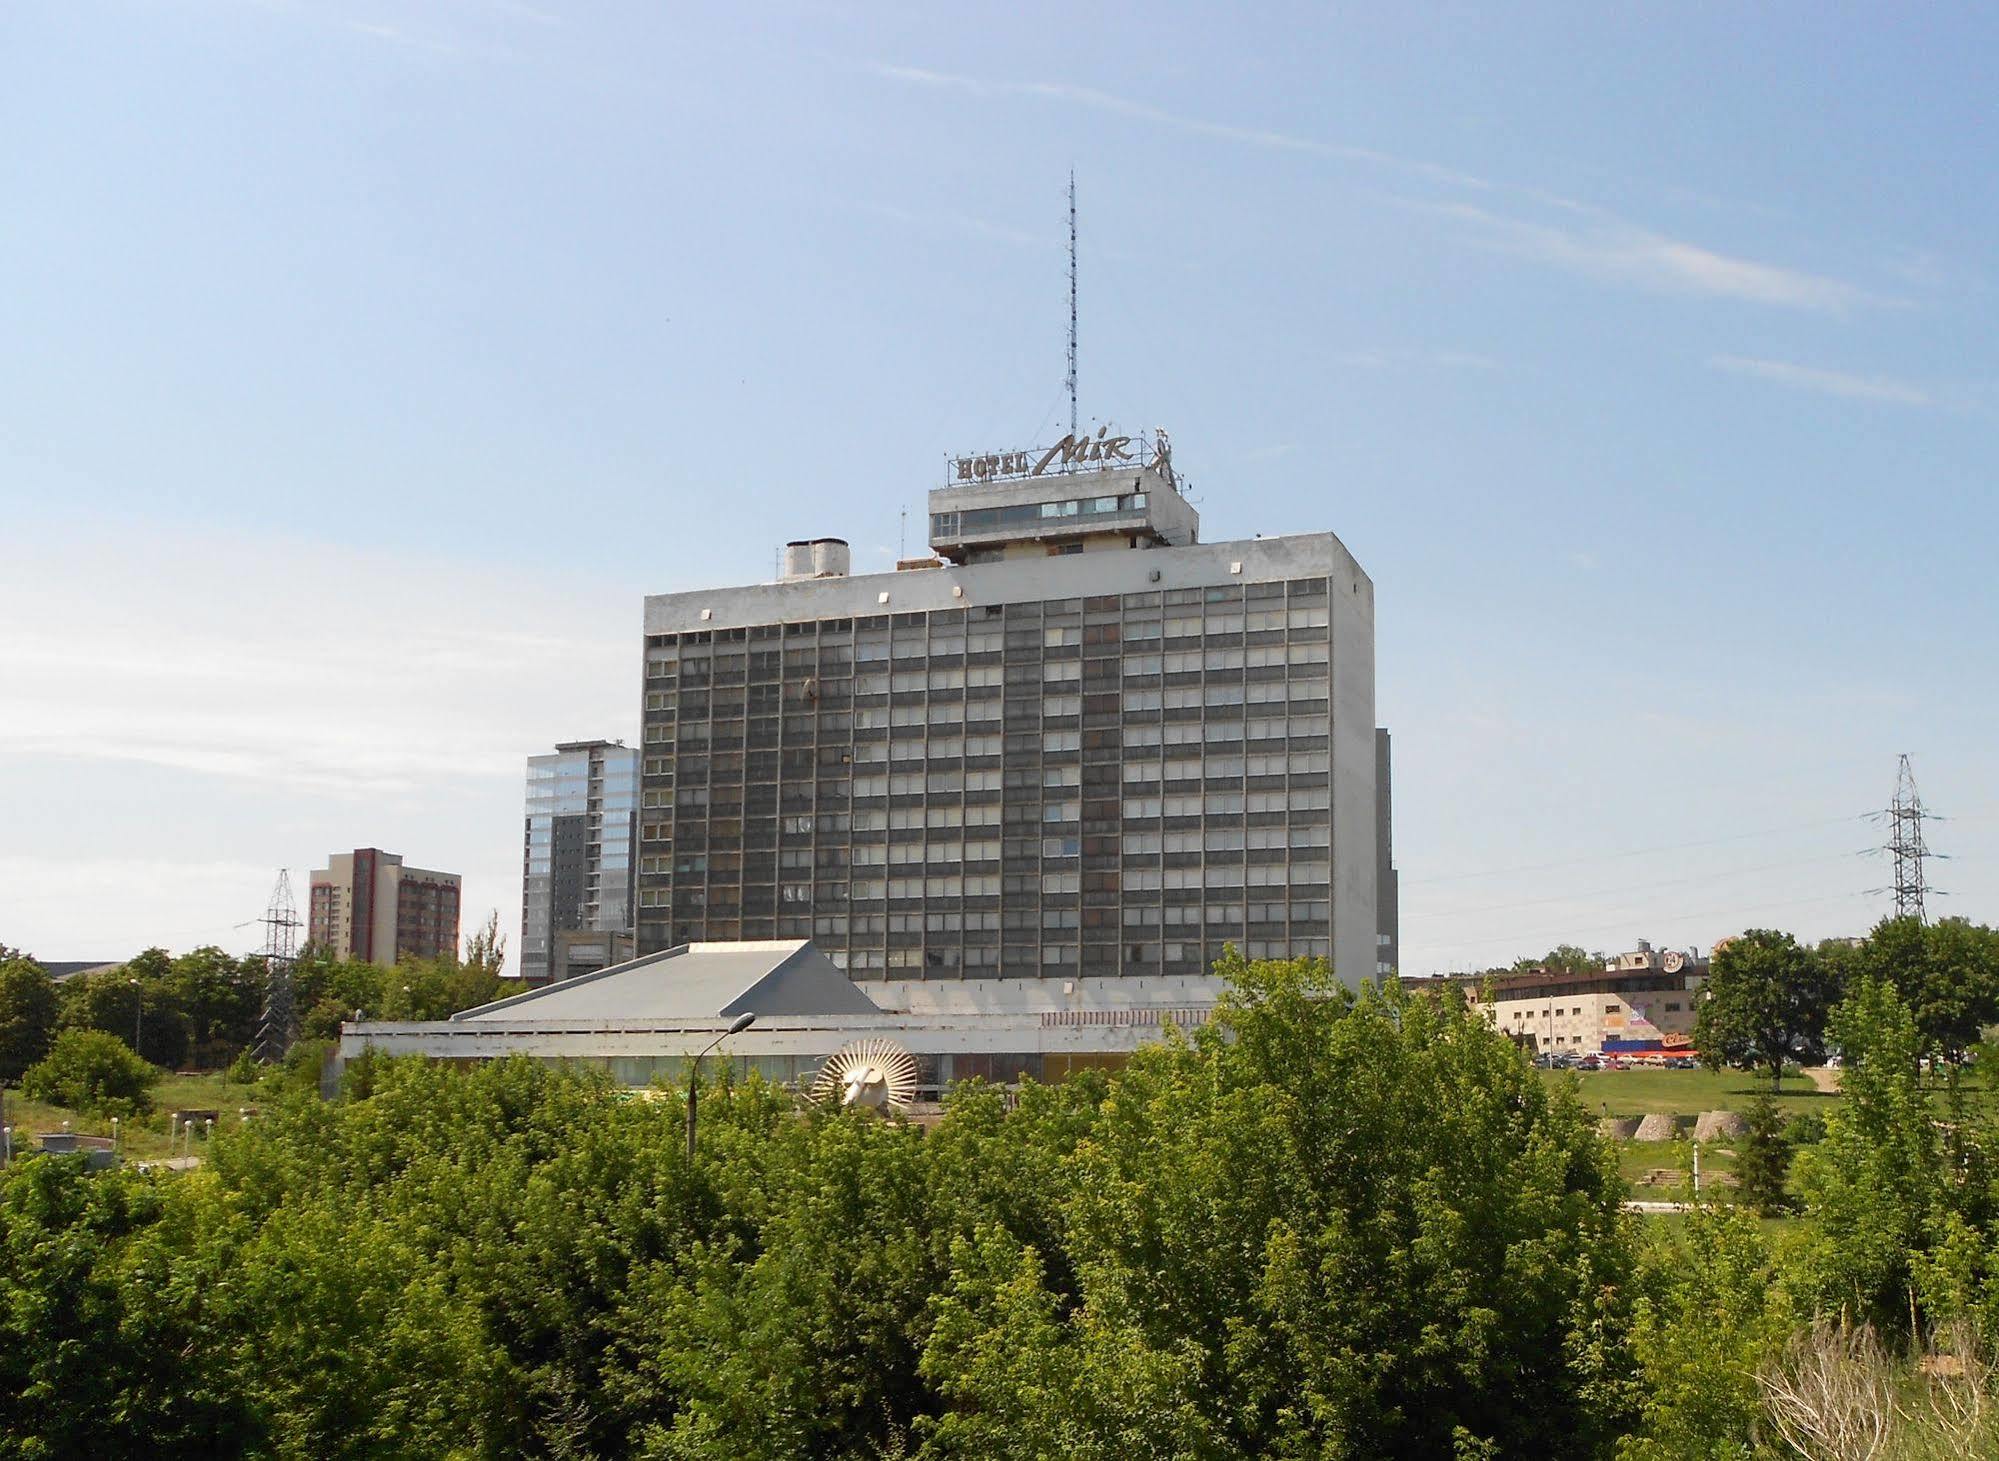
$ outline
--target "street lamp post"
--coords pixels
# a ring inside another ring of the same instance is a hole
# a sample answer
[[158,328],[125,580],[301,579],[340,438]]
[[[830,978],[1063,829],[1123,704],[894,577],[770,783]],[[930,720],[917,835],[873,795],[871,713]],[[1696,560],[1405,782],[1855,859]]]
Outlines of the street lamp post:
[[695,1058],[689,1075],[686,1110],[686,1151],[690,1164],[695,1156],[698,1094],[701,1060],[725,1039],[750,1027],[755,1021],[755,1013],[745,1012],[737,1017],[725,1031],[715,1037]]

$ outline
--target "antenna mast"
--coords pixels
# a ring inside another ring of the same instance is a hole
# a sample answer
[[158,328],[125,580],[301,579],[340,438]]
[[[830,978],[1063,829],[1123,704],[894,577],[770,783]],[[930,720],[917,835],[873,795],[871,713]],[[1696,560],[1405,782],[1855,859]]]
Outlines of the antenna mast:
[[1887,815],[1890,827],[1890,850],[1894,865],[1895,917],[1912,916],[1926,922],[1925,899],[1928,890],[1924,873],[1924,861],[1930,855],[1924,839],[1923,824],[1930,816],[1923,807],[1913,775],[1909,756],[1903,753],[1899,758],[1897,788]]
[[1072,439],[1078,433],[1077,378],[1077,226],[1075,174],[1072,168],[1069,183],[1068,197],[1069,209],[1069,323],[1066,385],[1069,398],[1070,414],[1069,432]]
[[297,953],[297,933],[299,924],[287,871],[281,869],[263,920],[266,936],[262,954],[265,964],[266,983],[265,1000],[257,1037],[258,1058],[268,1064],[281,1060],[289,1050],[294,1035],[294,1017],[292,977]]

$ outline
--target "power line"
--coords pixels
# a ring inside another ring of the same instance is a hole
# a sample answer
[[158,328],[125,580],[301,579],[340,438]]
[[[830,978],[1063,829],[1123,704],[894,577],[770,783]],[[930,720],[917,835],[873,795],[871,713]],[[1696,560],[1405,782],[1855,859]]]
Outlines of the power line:
[[1864,820],[1868,813],[1858,817],[1848,815],[1687,842],[1649,846],[1615,852],[1597,852],[1574,858],[1536,864],[1519,865],[1416,879],[1403,879],[1403,887],[1471,880],[1605,862],[1659,853],[1720,845],[1796,831],[1813,829]]
[[1534,900],[1498,902],[1422,914],[1425,920],[1526,908],[1623,893],[1647,892],[1655,889],[1704,883],[1756,873],[1851,859],[1872,854],[1873,848],[1781,861],[1719,871],[1687,877],[1581,890]]
[[[1763,911],[1769,909],[1811,906],[1866,897],[1866,889],[1811,898],[1775,900],[1726,908],[1677,911],[1670,916],[1674,919],[1708,918]],[[1632,920],[1629,916],[1605,924],[1577,927],[1571,926],[1541,935],[1509,934],[1461,940],[1433,947],[1445,950],[1499,942],[1503,939],[1516,943],[1533,943],[1548,937],[1560,939],[1578,934],[1618,930],[1629,927]]]

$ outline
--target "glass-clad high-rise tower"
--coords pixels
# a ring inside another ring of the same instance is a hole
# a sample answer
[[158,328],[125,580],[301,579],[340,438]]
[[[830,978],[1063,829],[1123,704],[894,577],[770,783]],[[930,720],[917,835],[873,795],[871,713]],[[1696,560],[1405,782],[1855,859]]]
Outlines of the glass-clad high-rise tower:
[[[527,763],[521,976],[531,984],[544,983],[616,961],[622,948],[614,939],[632,928],[638,753],[619,742],[596,740],[560,743],[553,753],[530,757]],[[601,938],[570,939],[570,934],[597,934]]]
[[1253,956],[1326,955],[1349,981],[1375,974],[1377,853],[1372,580],[1329,532],[1203,545],[1163,443],[1101,435],[1086,443],[957,462],[950,485],[929,494],[932,556],[886,572],[851,576],[838,540],[792,544],[781,582],[647,598],[637,920],[641,954],[692,941],[810,937],[855,978],[1048,977],[1202,972],[1231,943]]

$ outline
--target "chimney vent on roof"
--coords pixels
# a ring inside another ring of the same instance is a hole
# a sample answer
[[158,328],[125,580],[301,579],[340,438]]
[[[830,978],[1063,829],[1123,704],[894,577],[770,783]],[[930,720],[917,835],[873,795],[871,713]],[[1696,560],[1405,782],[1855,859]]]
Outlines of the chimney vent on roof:
[[791,582],[811,579],[843,577],[849,574],[851,558],[849,544],[842,538],[824,537],[810,540],[795,540],[785,544],[782,561],[781,582]]

